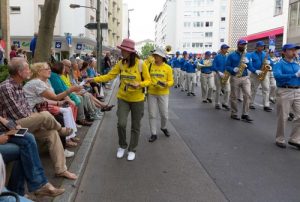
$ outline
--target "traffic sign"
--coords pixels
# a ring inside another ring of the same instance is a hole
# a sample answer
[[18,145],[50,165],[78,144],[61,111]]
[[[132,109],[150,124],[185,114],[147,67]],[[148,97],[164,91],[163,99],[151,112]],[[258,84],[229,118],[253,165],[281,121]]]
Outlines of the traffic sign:
[[[92,30],[96,30],[97,28],[97,23],[89,23],[85,25],[85,28]],[[103,29],[108,29],[108,23],[100,23],[100,28]]]
[[60,49],[61,47],[61,42],[60,41],[56,41],[55,44],[55,48]]

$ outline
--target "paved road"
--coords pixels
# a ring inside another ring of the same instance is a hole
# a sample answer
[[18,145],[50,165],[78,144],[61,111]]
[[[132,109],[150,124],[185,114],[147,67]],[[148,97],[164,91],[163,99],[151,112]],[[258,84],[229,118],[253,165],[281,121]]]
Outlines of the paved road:
[[[188,97],[178,90],[173,89],[170,99],[170,121],[169,128],[173,135],[169,139],[161,135],[155,143],[148,143],[149,129],[147,107],[143,121],[142,134],[136,160],[128,163],[125,159],[119,160],[115,156],[117,145],[116,116],[114,111],[106,115],[100,128],[75,201],[187,201],[244,201],[300,201],[299,183],[300,163],[300,151],[293,148],[281,149],[274,145],[274,136],[276,123],[275,112],[267,113],[259,109],[252,111],[251,115],[255,120],[253,125],[239,121],[234,121],[229,118],[229,113],[222,110],[216,111],[211,104],[201,104],[199,93],[197,97]],[[261,96],[256,101],[260,102]]]

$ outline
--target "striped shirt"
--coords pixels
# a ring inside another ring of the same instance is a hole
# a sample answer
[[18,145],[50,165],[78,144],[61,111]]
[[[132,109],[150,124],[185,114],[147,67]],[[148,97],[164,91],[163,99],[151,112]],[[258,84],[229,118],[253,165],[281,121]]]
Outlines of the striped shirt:
[[11,78],[8,78],[0,84],[0,115],[3,117],[10,118],[8,119],[16,120],[30,116],[32,112],[31,113],[30,107],[28,103],[21,85],[16,82]]

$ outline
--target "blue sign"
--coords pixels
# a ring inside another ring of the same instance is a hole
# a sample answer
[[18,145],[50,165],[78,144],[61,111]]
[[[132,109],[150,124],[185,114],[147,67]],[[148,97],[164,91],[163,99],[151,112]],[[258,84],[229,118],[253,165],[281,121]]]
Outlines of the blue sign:
[[55,44],[55,48],[60,49],[61,49],[62,45],[63,44],[59,41],[56,41]]
[[276,36],[272,35],[274,36],[269,36],[269,50],[275,51],[276,43]]
[[77,43],[76,48],[78,50],[82,50],[83,47],[81,43]]
[[20,48],[20,41],[13,41],[13,44],[17,46],[17,48]]

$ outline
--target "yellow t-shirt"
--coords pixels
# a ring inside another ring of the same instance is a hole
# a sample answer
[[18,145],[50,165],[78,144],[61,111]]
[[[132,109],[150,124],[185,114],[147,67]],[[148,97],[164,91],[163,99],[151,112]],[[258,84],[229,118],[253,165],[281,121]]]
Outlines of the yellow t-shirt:
[[[148,88],[148,93],[154,95],[165,95],[169,94],[169,89],[174,83],[173,77],[173,73],[172,69],[168,64],[164,63],[159,66],[158,66],[154,63],[153,63],[150,69],[151,84],[150,85]],[[167,84],[165,87],[161,85],[158,84],[158,82],[162,82]]]
[[66,86],[70,88],[72,86],[71,81],[69,75],[65,76],[66,75],[62,75],[60,76],[63,81],[66,85]]
[[[143,62],[142,65],[142,73],[140,72],[139,67],[139,63],[140,63],[139,59],[136,59],[135,64],[134,66],[129,68],[127,64],[122,64],[122,61],[119,61],[112,69],[108,74],[100,76],[95,77],[94,80],[96,82],[105,82],[109,81],[113,79],[117,76],[120,75],[120,84],[117,96],[120,99],[124,100],[128,102],[137,102],[144,101],[145,96],[143,92],[143,88],[148,86],[150,83],[150,77],[149,72],[147,67]],[[128,85],[133,83],[139,83],[140,87],[136,89]],[[141,73],[143,77],[143,82],[142,80]]]

